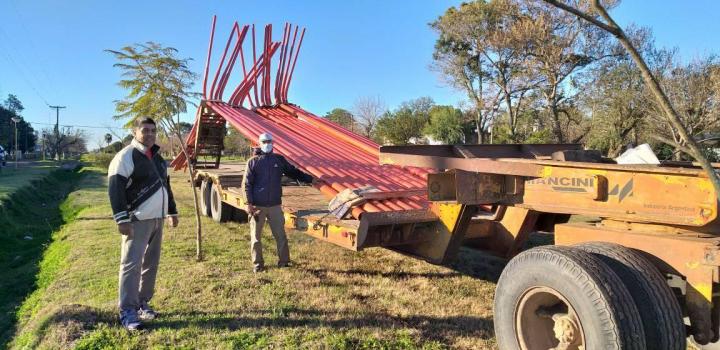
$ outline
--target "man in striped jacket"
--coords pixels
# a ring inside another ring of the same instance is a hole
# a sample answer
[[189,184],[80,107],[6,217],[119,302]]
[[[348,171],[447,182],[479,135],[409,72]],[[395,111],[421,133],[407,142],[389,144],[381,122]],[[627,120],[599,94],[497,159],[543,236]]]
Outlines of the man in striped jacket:
[[153,295],[160,254],[164,219],[166,216],[170,226],[176,227],[178,223],[177,210],[169,182],[166,162],[158,152],[159,148],[155,143],[157,130],[154,120],[150,118],[136,119],[133,131],[134,138],[131,143],[115,155],[109,167],[109,196],[114,218],[121,234],[121,259],[119,275],[119,297],[120,321],[125,328],[133,331],[142,328],[141,320],[153,319],[158,315],[148,304]]

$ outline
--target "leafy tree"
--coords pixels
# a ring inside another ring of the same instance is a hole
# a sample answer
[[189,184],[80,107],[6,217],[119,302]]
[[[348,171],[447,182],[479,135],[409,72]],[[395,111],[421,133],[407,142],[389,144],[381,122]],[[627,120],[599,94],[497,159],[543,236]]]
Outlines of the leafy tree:
[[[675,106],[640,52],[627,34],[608,13],[606,7],[598,0],[592,0],[589,5],[584,7],[574,6],[555,0],[543,0],[548,4],[574,15],[601,30],[614,36],[626,51],[638,68],[646,85],[666,118],[669,125],[678,135],[679,142],[657,135],[652,135],[658,140],[673,146],[697,160],[712,182],[718,198],[720,198],[720,178],[698,143],[691,135],[686,124]],[[696,337],[704,336],[697,340],[701,343],[709,340],[702,334],[696,334]]]
[[569,141],[567,135],[563,133],[562,121],[572,121],[567,112],[568,106],[572,106],[572,95],[578,90],[568,88],[567,80],[572,78],[577,72],[604,58],[612,56],[614,52],[609,44],[607,33],[561,10],[533,0],[519,0],[522,10],[521,25],[515,36],[519,42],[525,41],[524,45],[527,49],[529,58],[526,62],[529,73],[538,77],[540,86],[539,91],[545,100],[545,106],[550,114],[553,133],[557,142],[562,143]]
[[227,136],[224,139],[224,153],[228,155],[240,156],[246,158],[252,157],[252,147],[250,142],[241,134],[237,130],[233,128],[229,128]]
[[333,110],[327,113],[324,117],[329,120],[343,127],[344,128],[354,132],[355,128],[354,126],[355,122],[355,119],[351,112],[341,108],[334,108]]
[[640,73],[630,61],[622,60],[601,67],[595,72],[594,77],[584,89],[584,101],[593,112],[592,128],[588,136],[587,147],[600,150],[612,157],[618,156],[627,144],[638,144],[638,128],[644,125],[649,112],[645,87]]
[[492,82],[490,69],[485,52],[488,48],[487,41],[497,27],[503,12],[501,8],[504,2],[498,1],[474,1],[469,3],[464,3],[457,7],[451,7],[446,12],[430,25],[439,35],[435,45],[433,56],[435,68],[442,73],[448,83],[457,89],[465,92],[475,108],[475,122],[479,142],[486,142],[487,130],[491,123],[500,100],[500,92]]
[[8,96],[6,100],[5,100],[3,104],[5,108],[18,115],[20,115],[24,109],[24,107],[21,102],[17,97],[16,95],[12,94],[8,94]]
[[400,108],[406,108],[416,115],[424,117],[429,120],[429,115],[430,111],[435,105],[434,101],[430,96],[421,97],[400,103]]
[[17,125],[17,148],[24,153],[34,150],[37,139],[35,131],[30,124],[26,122],[20,114],[24,109],[20,101],[15,95],[9,94],[7,99],[0,106],[0,144],[9,152],[14,152],[15,148],[15,132],[16,124],[11,120],[14,118],[21,118]]
[[166,47],[154,42],[123,47],[119,50],[105,50],[115,56],[117,62],[113,66],[121,69],[123,78],[117,84],[129,92],[125,99],[115,101],[117,113],[115,119],[127,119],[126,127],[131,127],[135,119],[143,117],[153,117],[167,131],[172,131],[167,127],[175,124],[172,117],[187,110],[187,102],[201,95],[190,90],[198,76],[188,68],[189,58],[177,58],[177,49],[170,47]]
[[186,135],[189,134],[193,126],[193,124],[186,122],[179,122],[178,125],[180,131],[182,135]]
[[379,120],[377,124],[377,136],[383,140],[387,141],[394,145],[405,145],[409,143],[411,139],[420,139],[422,136],[422,130],[427,121],[420,113],[414,113],[410,108],[401,108],[393,112],[386,112]]
[[[665,74],[659,76],[659,80],[670,101],[675,107],[682,123],[687,129],[689,136],[698,141],[702,149],[709,142],[713,142],[720,131],[720,71],[720,62],[716,56],[697,58],[685,65],[677,63],[674,53],[668,53],[666,69]],[[652,99],[648,98],[648,103],[651,107],[650,119],[651,133],[660,137],[681,145],[685,144],[679,133],[664,116],[661,106]],[[673,153],[675,159],[679,160],[683,153],[679,151]],[[713,156],[711,152],[703,151],[703,154]],[[648,64],[652,67],[652,62]]]
[[426,125],[423,131],[434,139],[440,141],[445,144],[458,144],[463,142],[464,135],[463,132],[463,116],[460,110],[451,106],[434,106],[429,110],[430,120]]
[[[177,58],[178,49],[166,47],[154,42],[123,47],[119,50],[105,50],[114,56],[118,62],[113,66],[121,69],[123,78],[117,83],[121,87],[128,90],[128,95],[122,100],[115,101],[118,119],[127,119],[126,127],[130,127],[137,118],[148,117],[154,118],[162,132],[166,135],[175,135],[187,160],[190,159],[182,135],[181,128],[172,117],[187,110],[187,102],[201,95],[190,90],[198,76],[188,68],[189,58]],[[196,227],[197,259],[202,261],[201,242],[201,224],[196,187],[192,186],[195,207]],[[191,185],[194,181],[195,169],[189,161],[189,175]]]

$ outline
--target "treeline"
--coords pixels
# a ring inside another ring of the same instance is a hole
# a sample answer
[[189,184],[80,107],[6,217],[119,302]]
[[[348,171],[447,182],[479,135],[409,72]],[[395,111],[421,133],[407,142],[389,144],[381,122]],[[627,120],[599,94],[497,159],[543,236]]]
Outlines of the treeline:
[[42,158],[43,154],[48,158],[54,158],[57,153],[63,156],[75,155],[87,152],[87,134],[84,130],[64,127],[56,132],[54,128],[47,128],[37,131],[23,117],[24,106],[17,96],[10,94],[0,106],[0,144],[8,153],[12,154],[16,150],[15,123],[13,119],[17,120],[17,149],[26,157]]
[[7,98],[0,104],[0,145],[9,153],[14,152],[16,148],[16,143],[15,132],[16,124],[13,119],[17,120],[17,148],[23,153],[34,150],[37,136],[35,131],[24,119],[21,115],[24,107],[19,99],[14,94],[9,94]]
[[[570,14],[539,1],[527,0],[492,0],[469,2],[449,9],[430,24],[438,35],[433,54],[433,68],[443,80],[466,95],[468,101],[459,108],[448,106],[435,106],[430,98],[422,98],[404,103],[389,112],[378,98],[361,98],[350,111],[335,109],[325,116],[345,124],[383,143],[400,144],[435,141],[451,143],[572,143],[579,142],[612,156],[619,154],[627,145],[649,142],[663,158],[680,159],[681,153],[660,140],[682,142],[677,132],[667,120],[626,51],[608,34]],[[630,25],[626,30],[680,113],[693,138],[701,142],[713,159],[718,159],[712,149],[720,132],[720,63],[714,54],[683,62],[676,51],[656,47],[651,30]]]

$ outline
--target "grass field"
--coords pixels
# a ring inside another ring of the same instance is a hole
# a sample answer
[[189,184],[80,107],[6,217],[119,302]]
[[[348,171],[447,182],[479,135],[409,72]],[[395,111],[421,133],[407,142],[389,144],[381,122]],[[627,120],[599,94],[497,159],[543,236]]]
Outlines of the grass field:
[[0,204],[7,199],[9,194],[14,192],[18,189],[23,186],[29,185],[31,181],[40,179],[47,175],[51,171],[56,168],[55,163],[49,162],[39,162],[35,165],[30,167],[24,166],[15,170],[14,163],[8,162],[6,167],[3,167],[0,171]]
[[83,175],[78,172],[45,168],[21,168],[11,185],[3,184],[6,190],[0,203],[0,268],[0,321],[0,347],[13,335],[13,326],[17,319],[16,308],[37,286],[47,282],[39,272],[39,264],[55,230],[73,218],[73,210],[61,204]]
[[[248,226],[236,223],[218,224],[204,217],[204,262],[195,262],[194,220],[191,216],[192,195],[185,174],[174,175],[173,185],[181,216],[180,226],[175,229],[166,228],[156,294],[152,302],[162,317],[147,324],[147,330],[137,334],[129,334],[121,328],[116,319],[117,275],[120,239],[110,215],[104,173],[87,168],[76,189],[61,206],[63,213],[72,213],[73,221],[52,233],[52,243],[47,246],[35,277],[38,288],[28,296],[16,312],[17,328],[9,344],[10,348],[67,348],[90,349],[113,348],[200,348],[243,349],[285,348],[292,349],[489,349],[495,347],[492,328],[492,298],[501,262],[463,250],[452,268],[435,266],[382,249],[371,249],[356,254],[298,233],[289,234],[293,267],[289,269],[270,268],[265,274],[252,274],[250,261]],[[267,230],[264,237],[266,264],[271,267],[276,260],[274,242]]]

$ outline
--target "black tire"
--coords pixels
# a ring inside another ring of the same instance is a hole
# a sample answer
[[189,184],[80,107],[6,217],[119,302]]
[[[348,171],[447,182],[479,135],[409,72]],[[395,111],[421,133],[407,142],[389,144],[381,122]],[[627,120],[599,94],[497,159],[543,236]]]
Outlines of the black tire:
[[[521,349],[518,331],[518,327],[527,327],[528,334],[542,332],[542,337],[523,336],[530,349],[556,347],[557,342],[552,331],[553,320],[543,320],[538,323],[528,323],[529,326],[521,326],[522,315],[537,315],[540,320],[540,307],[523,309],[523,301],[536,290],[548,290],[558,293],[576,313],[588,349],[646,349],[644,332],[639,313],[630,294],[618,276],[596,256],[575,248],[551,246],[545,246],[527,250],[511,260],[502,273],[496,288],[494,310],[494,327],[499,348],[504,350]],[[549,305],[541,304],[546,311]],[[549,321],[550,333],[546,332]]]
[[639,311],[645,332],[647,349],[683,350],[687,348],[685,328],[680,305],[673,292],[660,272],[651,262],[639,253],[621,245],[603,242],[592,242],[576,245],[576,247],[597,256],[620,277],[630,293]]
[[233,207],[223,202],[222,201],[222,197],[218,188],[220,186],[212,186],[211,193],[211,216],[214,221],[219,222],[225,222],[229,220],[232,215]]
[[200,211],[202,215],[210,217],[212,215],[211,208],[211,193],[213,184],[211,180],[203,180],[200,187],[200,191],[199,195],[200,195],[199,201]]

